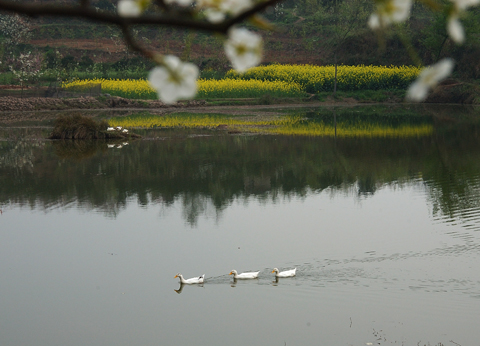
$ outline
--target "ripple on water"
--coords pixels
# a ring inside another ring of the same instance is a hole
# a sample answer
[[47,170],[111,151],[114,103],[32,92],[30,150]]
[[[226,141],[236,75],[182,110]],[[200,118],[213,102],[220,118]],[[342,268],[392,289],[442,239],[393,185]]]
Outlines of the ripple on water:
[[431,203],[433,220],[435,224],[443,224],[455,227],[455,229],[446,233],[455,238],[467,241],[475,239],[480,236],[475,232],[480,231],[480,175],[472,176],[467,177],[463,175],[453,173],[448,175],[442,180],[429,180],[425,181],[427,200]]

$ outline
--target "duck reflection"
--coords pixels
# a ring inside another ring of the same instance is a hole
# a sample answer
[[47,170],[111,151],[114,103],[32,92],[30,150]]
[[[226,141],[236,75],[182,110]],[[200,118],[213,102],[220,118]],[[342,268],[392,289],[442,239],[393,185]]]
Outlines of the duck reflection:
[[[174,291],[178,294],[182,293],[182,292],[184,288],[184,286],[191,286],[193,285],[189,285],[181,283],[180,284],[180,285],[178,289],[174,289]],[[202,284],[198,284],[194,286],[197,287],[202,287],[203,289],[204,285]]]

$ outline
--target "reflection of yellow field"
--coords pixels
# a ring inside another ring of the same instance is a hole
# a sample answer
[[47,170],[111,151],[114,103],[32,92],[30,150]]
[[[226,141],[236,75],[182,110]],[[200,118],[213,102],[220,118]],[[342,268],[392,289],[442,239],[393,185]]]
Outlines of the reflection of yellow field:
[[220,125],[237,126],[250,126],[255,125],[259,126],[270,125],[281,125],[284,123],[290,121],[283,118],[279,118],[275,119],[271,117],[261,120],[250,120],[247,118],[235,118],[222,116],[202,115],[169,115],[165,116],[136,116],[121,118],[114,118],[109,120],[109,125],[114,126],[145,128],[212,128]]
[[[331,125],[306,120],[300,117],[257,117],[239,118],[222,116],[204,115],[182,115],[160,116],[147,116],[135,116],[123,118],[114,118],[109,120],[109,126],[121,126],[127,128],[215,128],[221,125],[227,125],[229,129],[235,129],[247,132],[306,136],[335,136],[335,127]],[[386,125],[365,123],[360,122],[355,125],[338,124],[336,130],[337,137],[414,137],[427,136],[433,134],[433,128],[431,124],[390,126]]]
[[[427,124],[423,125],[411,126],[407,125],[398,127],[392,127],[377,125],[370,125],[366,124],[362,127],[361,123],[358,127],[351,127],[337,126],[336,133],[336,137],[418,137],[431,135],[433,131],[433,127]],[[267,129],[261,131],[276,134],[308,136],[335,136],[335,129],[333,126],[329,126],[322,124],[317,124],[313,123],[308,125],[296,126],[287,126]]]

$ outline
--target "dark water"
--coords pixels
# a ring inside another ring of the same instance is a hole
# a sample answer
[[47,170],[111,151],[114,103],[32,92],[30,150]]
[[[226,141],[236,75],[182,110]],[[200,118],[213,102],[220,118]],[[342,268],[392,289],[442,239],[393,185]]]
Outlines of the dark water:
[[[475,110],[461,112],[454,110],[421,110],[405,119],[406,125],[430,124],[433,131],[427,135],[379,137],[322,137],[259,135],[214,135],[202,136],[159,130],[145,131],[146,139],[109,148],[106,143],[65,143],[40,140],[49,128],[23,125],[0,129],[0,235],[0,345],[110,345],[364,345],[480,345],[478,325],[480,302],[480,121]],[[304,115],[315,122],[355,121],[355,112],[336,112],[335,119],[325,111],[310,110]],[[207,274],[205,284],[180,287],[174,276],[179,271],[186,277]],[[234,282],[228,274],[233,268],[239,271],[260,270],[260,279]],[[274,281],[271,268],[297,268],[297,277]],[[373,112],[369,120],[404,125],[399,117],[384,118]]]

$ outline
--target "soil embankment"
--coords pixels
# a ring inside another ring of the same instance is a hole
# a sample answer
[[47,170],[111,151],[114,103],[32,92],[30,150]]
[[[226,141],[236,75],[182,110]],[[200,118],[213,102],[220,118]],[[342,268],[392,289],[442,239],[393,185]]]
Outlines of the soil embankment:
[[114,109],[137,108],[151,109],[158,108],[176,108],[195,107],[204,105],[206,101],[198,100],[193,100],[185,102],[178,102],[172,105],[168,105],[156,100],[132,100],[119,97],[97,98],[91,97],[67,98],[20,98],[8,96],[6,97],[0,97],[0,111],[8,112],[15,111],[29,111],[52,110],[85,109]]

